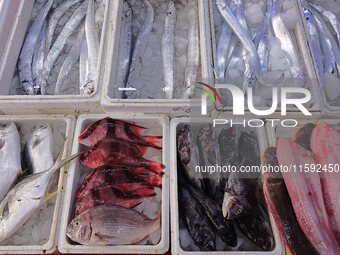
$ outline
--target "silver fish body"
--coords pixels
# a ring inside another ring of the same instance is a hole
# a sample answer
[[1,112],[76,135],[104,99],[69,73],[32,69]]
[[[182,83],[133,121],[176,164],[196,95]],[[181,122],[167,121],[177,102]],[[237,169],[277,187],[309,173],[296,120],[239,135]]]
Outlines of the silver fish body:
[[48,124],[37,127],[34,131],[29,137],[25,146],[25,158],[29,168],[33,173],[39,173],[51,168],[54,164],[53,149],[54,142],[53,141],[53,134],[50,126]]
[[39,207],[46,197],[48,190],[50,181],[58,169],[59,169],[77,156],[76,154],[68,158],[61,161],[58,160],[50,169],[40,173],[29,176],[15,186],[6,196],[0,204],[0,242],[10,237],[31,217],[35,210]]
[[160,217],[154,220],[150,219],[144,215],[132,209],[127,209],[117,206],[107,206],[103,205],[103,206],[94,207],[84,212],[73,219],[67,228],[67,236],[72,240],[78,243],[85,245],[126,245],[138,243],[160,227]]
[[32,66],[34,50],[37,43],[40,32],[44,24],[47,15],[52,5],[53,0],[48,0],[45,4],[40,10],[38,15],[32,24],[27,34],[23,45],[21,51],[18,64],[19,76],[21,84],[25,91],[29,95],[35,95],[33,76],[32,71]]
[[0,203],[9,190],[13,185],[16,181],[21,172],[21,152],[20,137],[16,126],[13,122],[8,124],[1,124],[0,127],[0,177],[1,175],[0,182]]
[[176,20],[176,10],[174,1],[170,1],[168,4],[167,13],[164,23],[164,29],[162,39],[162,55],[163,65],[164,85],[164,89],[165,95],[167,99],[173,99],[174,79],[174,40]]
[[199,63],[199,58],[200,54],[199,49],[199,35],[198,20],[197,13],[193,19],[189,21],[188,38],[187,59],[187,63],[185,72],[185,76],[184,93],[182,93],[182,98],[186,99],[190,98],[190,97],[193,92],[194,87],[197,77],[197,70]]
[[79,63],[79,84],[80,94],[83,94],[84,83],[85,81],[87,69],[87,66],[88,52],[86,39],[84,38],[83,42],[82,40],[82,45],[80,54]]
[[43,67],[44,60],[46,52],[45,43],[46,45],[46,22],[45,22],[39,35],[38,41],[36,45],[33,57],[32,70],[33,76],[33,80],[35,81],[39,75]]
[[123,14],[123,23],[120,35],[119,50],[118,54],[119,64],[117,70],[117,74],[115,90],[115,98],[123,98],[124,94],[122,90],[119,90],[119,88],[126,88],[131,63],[132,41],[132,10],[128,5]]

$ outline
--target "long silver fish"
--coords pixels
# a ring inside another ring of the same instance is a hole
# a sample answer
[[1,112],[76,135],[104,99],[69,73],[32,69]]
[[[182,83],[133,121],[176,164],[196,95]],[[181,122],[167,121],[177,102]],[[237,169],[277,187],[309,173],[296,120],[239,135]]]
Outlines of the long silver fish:
[[63,160],[58,159],[51,168],[43,172],[29,176],[15,186],[6,196],[0,204],[0,242],[10,237],[28,220],[45,199],[48,191],[50,181],[58,169],[59,169],[73,159],[79,155],[73,155]]
[[0,177],[1,175],[0,182],[0,202],[3,199],[9,190],[13,185],[21,172],[21,152],[20,137],[16,126],[13,122],[8,124],[1,124],[0,127]]
[[33,80],[35,81],[39,75],[39,72],[42,70],[45,56],[46,52],[45,44],[46,42],[46,22],[45,22],[39,35],[37,44],[36,45],[33,57],[32,70],[33,76]]
[[82,89],[84,88],[85,77],[86,79],[87,66],[88,52],[86,39],[84,38],[83,42],[82,40],[82,45],[80,54],[79,63],[79,84],[80,94],[84,94],[83,93]]
[[80,54],[82,47],[85,35],[85,31],[83,26],[78,33],[76,40],[74,44],[71,48],[65,59],[63,64],[62,65],[58,75],[56,84],[55,89],[55,95],[59,95],[63,93],[63,87],[64,83],[71,71],[74,66],[79,59]]
[[42,125],[36,128],[30,136],[27,141],[25,147],[25,159],[29,169],[34,173],[39,173],[44,171],[52,167],[54,163],[53,150],[53,134],[50,125],[46,124],[47,125]]
[[272,9],[272,23],[275,36],[280,40],[282,50],[285,52],[286,57],[289,62],[290,66],[290,70],[292,74],[294,81],[295,85],[300,87],[304,86],[305,82],[305,76],[303,72],[299,61],[298,54],[293,44],[293,41],[289,31],[286,26],[280,14],[279,8],[279,4],[278,0],[273,0]]
[[127,209],[117,206],[107,206],[103,205],[88,210],[74,218],[68,226],[66,233],[70,239],[78,243],[86,245],[126,245],[138,243],[160,227],[160,217],[153,220],[138,212],[131,209]]
[[318,11],[312,7],[308,10],[310,10],[314,16],[315,19],[319,30],[321,43],[322,47],[325,57],[325,69],[324,71],[328,73],[333,73],[335,72],[335,68],[337,68],[339,75],[340,73],[340,51],[338,46],[333,36],[326,23],[318,12]]
[[47,83],[48,78],[52,70],[54,65],[61,53],[65,45],[67,40],[72,34],[76,29],[86,15],[88,1],[84,1],[80,7],[76,10],[67,22],[61,31],[49,52],[48,53],[44,63],[44,67],[41,74],[38,79],[36,86],[37,86],[36,91],[37,92],[41,89],[41,94],[45,94]]
[[85,30],[88,52],[88,57],[89,71],[86,76],[84,84],[84,94],[91,94],[94,90],[94,83],[96,76],[96,72],[98,59],[99,43],[98,35],[95,20],[95,13],[94,0],[89,0],[88,5],[86,16],[85,25]]
[[38,15],[32,24],[27,34],[23,45],[20,53],[18,65],[20,82],[25,91],[29,95],[34,95],[34,84],[32,72],[32,64],[34,51],[38,40],[39,35],[45,21],[47,15],[52,5],[53,0],[48,0],[43,7],[39,11]]
[[174,1],[169,1],[167,9],[167,15],[164,22],[164,30],[162,38],[162,55],[163,65],[164,85],[165,85],[164,89],[165,95],[167,99],[172,99],[173,95],[174,83],[174,39],[176,20],[176,10]]
[[123,14],[123,23],[120,35],[118,58],[119,62],[117,70],[117,75],[115,89],[115,98],[123,98],[123,91],[118,88],[125,88],[127,81],[129,73],[131,63],[132,41],[132,10],[128,5]]
[[[154,12],[153,8],[151,4],[148,0],[143,0],[144,3],[146,8],[145,20],[139,33],[135,43],[133,52],[132,57],[128,80],[128,84],[132,84],[133,82],[136,78],[138,74],[138,70],[141,63],[141,58],[146,48],[148,39],[151,32],[154,19]],[[135,95],[132,95],[128,94],[127,97],[132,97]]]
[[336,15],[332,12],[323,8],[323,7],[315,3],[310,3],[310,5],[311,5],[317,10],[329,21],[333,28],[336,33],[338,41],[338,45],[340,48],[340,21]]
[[48,19],[47,26],[47,36],[46,49],[49,50],[52,44],[52,41],[54,36],[55,30],[60,19],[71,7],[81,1],[83,0],[69,0],[67,1],[63,1],[60,5],[55,8]]
[[193,92],[194,87],[197,77],[197,70],[199,63],[199,58],[200,54],[199,50],[199,35],[198,20],[197,13],[195,10],[196,16],[195,14],[194,18],[189,21],[188,38],[187,59],[187,63],[185,72],[185,76],[184,93],[182,93],[182,98],[186,99],[190,98],[190,97]]

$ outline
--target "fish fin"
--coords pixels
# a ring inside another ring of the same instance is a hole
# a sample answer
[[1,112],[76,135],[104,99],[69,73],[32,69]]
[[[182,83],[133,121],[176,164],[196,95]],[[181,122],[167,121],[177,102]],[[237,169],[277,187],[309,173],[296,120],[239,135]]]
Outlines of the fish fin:
[[152,147],[156,149],[162,149],[162,136],[144,136],[145,141]]
[[95,232],[95,236],[100,240],[106,242],[104,243],[109,243],[113,241],[111,240],[115,238],[115,236],[102,235],[97,233],[96,233]]
[[47,194],[45,198],[43,198],[45,199],[41,201],[40,206],[41,206],[53,198],[60,193],[60,190],[57,190],[57,191]]
[[146,165],[147,168],[153,172],[157,174],[163,173],[162,172],[162,171],[165,167],[162,163],[155,161],[148,161]]

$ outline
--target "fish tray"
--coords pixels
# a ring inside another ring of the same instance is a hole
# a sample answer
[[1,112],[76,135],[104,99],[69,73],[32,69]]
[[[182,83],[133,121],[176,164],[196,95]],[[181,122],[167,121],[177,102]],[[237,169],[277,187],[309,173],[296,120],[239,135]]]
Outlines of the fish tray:
[[[108,18],[108,24],[110,24],[107,31],[109,38],[107,46],[108,50],[106,62],[106,68],[105,78],[103,81],[102,106],[105,112],[113,112],[121,109],[122,105],[127,112],[162,113],[166,113],[171,116],[188,116],[190,112],[190,99],[120,99],[112,97],[116,76],[116,72],[118,61],[118,52],[120,36],[120,31],[122,23],[123,0],[118,1],[110,1],[110,5],[114,5],[113,10]],[[210,35],[206,29],[209,23],[208,16],[208,1],[197,1],[198,12],[200,51],[200,57],[201,75],[204,79],[208,79],[212,77],[212,67],[211,44]],[[160,67],[160,72],[163,72]]]
[[[3,52],[0,56],[0,109],[5,114],[70,114],[77,115],[81,113],[97,112],[103,112],[100,102],[102,86],[102,82],[105,65],[103,56],[107,55],[107,47],[103,47],[107,44],[107,33],[101,33],[100,44],[97,69],[98,75],[94,85],[94,92],[90,95],[37,95],[33,96],[27,95],[10,95],[11,84],[15,71],[20,52],[30,20],[35,1],[18,1],[3,1],[5,5],[11,4],[16,11],[15,15],[12,19],[8,18],[1,26],[8,32],[8,39]],[[109,8],[111,1],[105,0],[105,4],[104,17],[102,31],[106,31],[109,24],[106,22],[109,15],[113,10]],[[19,2],[17,9],[14,8],[16,2]],[[2,52],[1,48],[3,44],[0,44],[0,52]],[[0,15],[2,21],[4,16]]]
[[[311,94],[311,100],[309,104],[305,104],[306,108],[312,113],[313,117],[321,117],[322,106],[320,97],[320,93],[318,87],[317,74],[314,67],[314,63],[313,58],[309,49],[308,41],[305,34],[304,19],[299,14],[295,29],[291,30],[293,37],[294,43],[298,50],[299,54],[299,59],[301,59],[308,80],[306,88],[310,90]],[[215,4],[215,0],[208,0],[209,4],[210,20],[210,26],[205,30],[209,30],[211,41],[211,52],[207,55],[212,55],[213,63],[214,68],[217,66],[216,59],[216,45],[217,41],[215,27],[215,16],[220,15]],[[297,115],[303,117],[304,115],[295,107],[287,106],[287,114]],[[281,107],[278,107],[276,112],[272,115],[279,118],[280,118],[280,113]],[[299,11],[299,0],[294,1],[295,8]],[[231,111],[233,107],[227,106],[222,110]],[[268,110],[268,107],[263,108]],[[264,107],[258,107],[260,109]]]
[[[284,249],[280,241],[279,235],[275,227],[274,220],[270,214],[270,220],[274,236],[275,245],[273,251],[213,251],[209,252],[205,251],[188,251],[184,250],[181,246],[180,238],[179,215],[178,192],[177,169],[177,134],[178,128],[182,125],[191,123],[196,124],[204,123],[209,124],[208,120],[196,119],[183,117],[181,118],[175,118],[171,120],[170,127],[170,168],[171,170],[170,183],[171,223],[171,248],[172,254],[191,254],[195,255],[208,254],[221,255],[225,254],[236,255],[284,255],[285,253]],[[263,154],[266,147],[267,149],[267,141],[266,136],[265,129],[266,128],[262,127],[253,129],[256,134],[261,157]]]
[[[32,131],[35,126],[43,124],[49,124],[53,130],[54,142],[54,153],[56,158],[64,142],[64,139],[67,138],[66,145],[62,152],[63,158],[66,158],[70,151],[72,142],[76,119],[72,116],[50,115],[48,116],[40,115],[12,116],[0,116],[0,123],[14,122],[17,126],[22,141],[23,136],[28,134],[29,131]],[[62,192],[64,185],[64,177],[68,170],[68,165],[67,165],[59,170],[59,176],[55,175],[55,179],[57,182],[57,188],[58,192],[55,201],[53,213],[50,217],[52,217],[52,223],[50,227],[49,235],[46,242],[42,244],[22,245],[6,244],[10,238],[0,244],[0,254],[33,254],[54,253],[57,249],[57,234],[59,225],[63,194]],[[31,238],[31,233],[29,233],[29,238]],[[37,213],[34,217],[38,217]],[[38,212],[41,209],[37,209]]]
[[162,162],[165,166],[162,184],[162,190],[157,195],[161,200],[160,206],[161,216],[160,240],[158,244],[154,245],[144,245],[140,244],[132,245],[100,246],[90,246],[80,245],[73,242],[66,236],[66,229],[71,219],[74,208],[75,199],[75,195],[83,177],[89,173],[89,169],[82,166],[78,159],[74,160],[70,165],[70,169],[67,175],[67,182],[65,192],[65,198],[63,202],[63,210],[60,225],[58,250],[63,253],[90,254],[102,254],[115,253],[121,254],[125,253],[130,254],[163,254],[168,251],[169,247],[169,181],[168,150],[168,145],[169,141],[168,134],[169,121],[167,116],[163,115],[153,115],[131,114],[109,114],[105,115],[97,114],[82,115],[78,118],[75,132],[72,153],[79,153],[86,147],[79,144],[78,137],[87,126],[102,118],[109,117],[126,121],[137,124],[150,129],[150,134],[155,135],[160,135],[163,137],[162,144],[163,149],[151,157],[155,160]]
[[[334,117],[338,117],[339,115],[340,110],[340,106],[334,106],[330,105],[328,101],[325,93],[325,89],[323,87],[320,75],[319,74],[317,65],[316,56],[314,56],[312,48],[311,38],[308,32],[308,29],[304,15],[302,3],[301,1],[297,1],[297,3],[302,21],[303,28],[306,40],[307,40],[307,47],[310,53],[309,53],[312,57],[312,67],[314,68],[317,79],[319,91],[320,91],[322,107],[322,116],[331,118]],[[337,2],[335,1],[328,1],[331,2]],[[315,1],[316,3],[319,1]]]

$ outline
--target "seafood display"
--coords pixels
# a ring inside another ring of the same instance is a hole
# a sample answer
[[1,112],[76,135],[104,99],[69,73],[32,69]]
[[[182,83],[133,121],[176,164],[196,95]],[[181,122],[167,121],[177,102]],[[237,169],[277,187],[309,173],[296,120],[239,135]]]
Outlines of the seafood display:
[[201,169],[206,169],[210,166],[221,165],[221,160],[225,166],[234,166],[238,169],[242,166],[260,166],[260,156],[256,133],[252,130],[232,127],[220,129],[214,128],[210,125],[183,124],[178,127],[177,138],[177,166],[180,239],[181,248],[187,251],[250,251],[271,251],[274,247],[274,237],[268,214],[260,201],[259,175],[244,174],[239,171],[229,173],[215,172],[211,174]]
[[[216,41],[215,67],[214,65],[215,80],[220,83],[230,83],[236,85],[244,91],[251,87],[256,100],[254,104],[262,107],[271,105],[271,87],[282,86],[285,84],[292,84],[298,87],[307,87],[306,75],[303,64],[300,60],[298,48],[295,41],[294,30],[298,18],[298,14],[294,5],[294,1],[289,0],[285,1],[273,0],[268,1],[226,0],[214,0],[214,26]],[[221,94],[224,106],[231,106],[232,102],[230,95],[221,90]]]
[[41,1],[37,0],[34,5],[31,19],[32,21],[28,28],[19,57],[17,67],[17,76],[15,73],[10,94],[45,95],[55,95],[72,94],[89,95],[93,93],[97,75],[97,66],[99,51],[99,42],[104,13],[105,1],[85,0],[56,1],[50,0]]
[[[142,135],[147,131],[144,127],[120,120],[107,117],[96,121],[85,128],[78,138],[79,143],[86,146],[80,156],[80,162],[85,166],[83,177],[77,189],[73,215],[65,233],[71,240],[80,244],[97,246],[106,245],[125,245],[138,244],[147,242],[154,245],[159,242],[160,236],[153,237],[150,242],[150,235],[157,232],[161,226],[161,215],[159,207],[159,198],[162,186],[162,178],[164,166],[160,162],[147,159],[151,150],[160,151],[162,147],[162,136]],[[154,208],[151,213],[149,207]]]
[[[0,242],[1,246],[14,245],[36,245],[46,243],[49,239],[56,202],[55,197],[58,192],[58,170],[79,155],[73,155],[63,159],[64,150],[66,141],[63,136],[65,131],[65,127],[56,127],[52,121],[52,125],[45,123],[37,124],[8,122],[10,123],[1,123],[0,134],[0,141],[1,145],[0,156],[3,164],[1,169],[2,177],[0,205]],[[55,160],[55,155],[59,152],[59,157]]]
[[[337,13],[331,5],[327,6],[323,1],[318,2],[316,1],[303,1],[302,4],[307,27],[307,33],[309,34],[311,45],[311,49],[315,59],[320,79],[322,84],[321,85],[329,105],[334,106],[340,106],[340,91],[338,87],[340,76],[340,12]],[[335,3],[336,7],[338,3]]]
[[194,89],[195,83],[199,75],[199,63],[200,59],[199,36],[197,1],[191,0],[178,1],[158,0],[146,0],[140,1],[124,0],[122,11],[122,24],[120,30],[119,48],[115,82],[110,89],[110,96],[114,98],[135,99],[187,99],[191,97]]
[[340,164],[339,151],[338,151],[340,135],[339,131],[330,125],[321,121],[314,124],[310,123],[302,125],[297,129],[291,138],[283,137],[279,137],[277,141],[276,148],[272,147],[268,148],[264,154],[263,163],[267,165],[269,164],[273,166],[308,165],[313,166],[320,164],[322,170],[309,172],[307,171],[292,171],[294,172],[283,171],[280,173],[267,173],[263,174],[264,192],[269,210],[273,216],[277,228],[282,240],[290,254],[339,254],[339,226],[337,216],[339,212],[339,188],[340,180],[337,172],[330,171],[330,164]]

